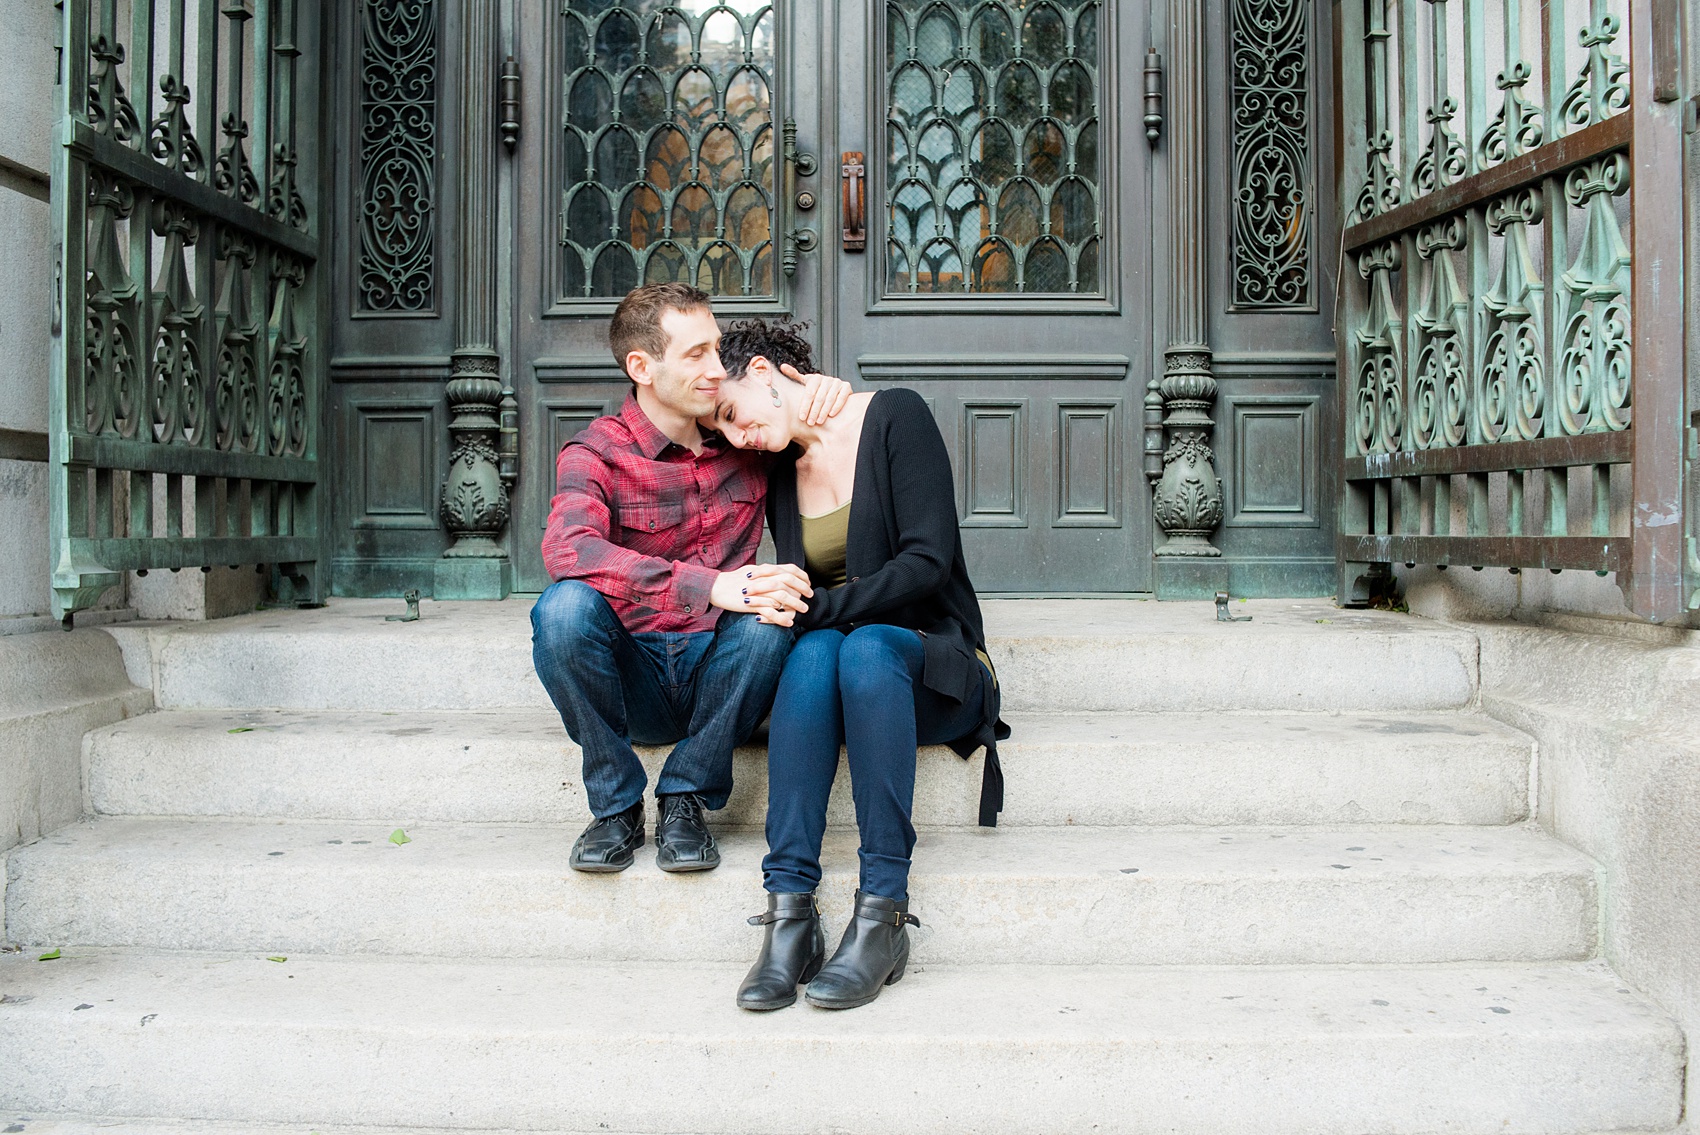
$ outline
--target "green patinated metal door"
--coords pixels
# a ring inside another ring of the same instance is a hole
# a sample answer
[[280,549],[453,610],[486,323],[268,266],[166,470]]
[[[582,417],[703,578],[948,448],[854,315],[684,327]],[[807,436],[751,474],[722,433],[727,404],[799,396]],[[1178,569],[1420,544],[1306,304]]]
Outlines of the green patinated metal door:
[[822,365],[865,386],[914,385],[930,403],[955,460],[966,544],[976,582],[991,591],[1141,591],[1150,589],[1150,497],[1137,455],[1149,336],[1146,145],[1138,115],[1124,112],[1115,92],[1134,88],[1145,25],[1096,0],[889,2],[847,6],[743,0],[661,3],[568,0],[560,6],[523,6],[516,35],[528,92],[526,120],[543,124],[516,154],[515,369],[526,476],[517,503],[519,588],[546,586],[537,547],[551,492],[553,455],[592,418],[616,407],[627,389],[605,348],[606,320],[621,295],[641,281],[690,280],[715,295],[718,314],[786,313],[812,322]]
[[977,586],[990,591],[1126,592],[1151,590],[1151,498],[1137,454],[1150,339],[1150,151],[1135,94],[1148,35],[1146,6],[1083,0],[882,0],[838,7],[817,49],[831,159],[823,181],[835,210],[818,281],[831,313],[828,358],[870,386],[913,386],[928,400],[953,456],[965,547]]
[[320,5],[288,0],[64,0],[59,81],[60,134],[51,177],[59,271],[52,321],[50,506],[54,603],[62,617],[91,605],[128,570],[256,564],[271,570],[280,599],[311,600],[319,595],[320,503],[317,468],[322,365],[317,342]]

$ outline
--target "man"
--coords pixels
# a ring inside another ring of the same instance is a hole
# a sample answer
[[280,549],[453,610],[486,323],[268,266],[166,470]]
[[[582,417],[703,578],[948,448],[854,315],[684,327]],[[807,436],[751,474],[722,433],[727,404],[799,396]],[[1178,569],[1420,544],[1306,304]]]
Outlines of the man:
[[[645,839],[643,793],[648,779],[631,743],[675,744],[657,781],[657,865],[669,873],[713,869],[721,860],[703,812],[724,807],[730,792],[733,750],[747,739],[769,710],[792,638],[785,626],[757,621],[763,611],[786,625],[811,593],[805,573],[791,565],[757,565],[770,454],[734,449],[696,425],[711,414],[725,372],[718,356],[720,333],[706,294],[686,284],[655,284],[634,290],[621,302],[610,323],[610,348],[634,386],[617,415],[599,418],[563,449],[557,463],[557,490],[541,550],[553,583],[533,606],[534,664],[570,734],[583,750],[584,783],[594,819],[575,843],[569,865],[587,873],[624,871]],[[848,383],[809,375],[814,388],[808,416],[817,422],[837,412],[848,398]]]

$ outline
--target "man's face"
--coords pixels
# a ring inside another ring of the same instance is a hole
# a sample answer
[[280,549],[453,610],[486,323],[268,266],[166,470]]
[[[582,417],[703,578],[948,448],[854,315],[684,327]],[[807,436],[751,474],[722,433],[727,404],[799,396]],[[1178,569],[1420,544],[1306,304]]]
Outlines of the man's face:
[[635,378],[641,382],[646,376],[655,400],[682,417],[694,419],[711,414],[726,374],[718,353],[721,332],[712,312],[702,309],[691,311],[668,310],[662,315],[661,328],[668,341],[666,352],[659,361],[643,352],[635,352],[629,365]]

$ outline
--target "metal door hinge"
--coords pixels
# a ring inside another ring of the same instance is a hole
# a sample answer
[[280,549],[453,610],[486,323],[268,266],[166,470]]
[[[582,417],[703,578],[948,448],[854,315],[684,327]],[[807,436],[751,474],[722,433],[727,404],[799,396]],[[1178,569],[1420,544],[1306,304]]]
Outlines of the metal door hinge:
[[1700,130],[1700,95],[1691,96],[1685,101],[1683,115],[1685,133],[1692,134]]
[[519,475],[519,405],[512,387],[503,389],[499,405],[498,454],[498,472],[503,482],[511,488],[517,482]]
[[1144,70],[1144,113],[1143,120],[1148,144],[1155,148],[1159,140],[1163,123],[1163,64],[1161,54],[1154,48],[1150,48],[1147,54]]
[[520,131],[520,73],[517,61],[509,54],[501,66],[499,76],[499,103],[500,117],[499,128],[502,140],[510,151],[516,146]]

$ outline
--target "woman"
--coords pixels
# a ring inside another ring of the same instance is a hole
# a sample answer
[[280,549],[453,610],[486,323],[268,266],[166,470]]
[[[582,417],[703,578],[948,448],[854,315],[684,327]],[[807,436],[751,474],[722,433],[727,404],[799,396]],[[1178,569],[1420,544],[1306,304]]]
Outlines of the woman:
[[[948,454],[922,397],[903,388],[856,394],[840,415],[817,427],[800,419],[802,378],[813,369],[810,347],[793,324],[755,320],[732,324],[719,348],[727,373],[710,426],[739,447],[790,453],[771,473],[766,513],[780,561],[804,566],[814,591],[803,614],[750,602],[765,620],[795,626],[800,634],[779,681],[769,738],[768,854],[763,863],[769,910],[750,922],[767,926],[762,952],[737,994],[739,1006],[760,1012],[791,1005],[800,982],[811,1005],[844,1009],[867,1004],[904,975],[909,953],[907,881],[915,835],[911,820],[917,745],[948,743],[965,757],[986,746],[980,822],[993,825],[1003,795],[995,745],[1008,731],[999,720],[997,683],[986,654],[981,613],[964,564]],[[827,805],[842,743],[847,752],[860,835],[860,884],[851,918],[832,960],[823,962],[825,943],[815,898]]]

